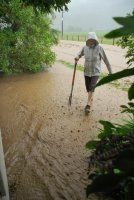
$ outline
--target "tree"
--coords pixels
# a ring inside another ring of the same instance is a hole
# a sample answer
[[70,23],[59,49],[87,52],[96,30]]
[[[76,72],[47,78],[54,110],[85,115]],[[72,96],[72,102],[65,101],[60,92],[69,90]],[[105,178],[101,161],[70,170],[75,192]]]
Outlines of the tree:
[[6,73],[26,71],[30,71],[34,72],[38,71],[42,69],[44,64],[48,66],[54,62],[55,58],[55,54],[50,50],[55,41],[54,33],[52,31],[50,27],[51,25],[51,21],[49,17],[45,14],[40,14],[42,13],[35,14],[32,7],[30,6],[24,8],[20,2],[20,0],[13,0],[8,3],[3,3],[0,7],[0,69]]
[[[60,11],[64,10],[63,9],[67,11],[68,10],[67,5],[71,0],[21,0],[23,6],[26,7],[30,5],[31,7],[32,5],[34,9],[49,13],[53,10]],[[13,0],[2,0],[2,3],[9,3]]]

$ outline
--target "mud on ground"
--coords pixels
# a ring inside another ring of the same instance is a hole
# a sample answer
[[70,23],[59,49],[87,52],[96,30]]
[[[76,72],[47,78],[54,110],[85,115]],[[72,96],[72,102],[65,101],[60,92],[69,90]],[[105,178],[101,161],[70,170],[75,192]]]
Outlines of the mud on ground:
[[[87,184],[87,173],[88,165],[87,158],[90,152],[86,150],[85,145],[90,139],[95,139],[98,133],[99,123],[99,119],[114,121],[120,121],[120,117],[125,116],[120,114],[120,105],[127,103],[127,92],[117,89],[113,86],[107,85],[97,88],[94,97],[94,102],[89,117],[85,116],[83,110],[86,104],[86,93],[84,83],[83,73],[77,70],[71,107],[68,106],[68,100],[70,93],[73,70],[66,67],[57,61],[51,68],[44,72],[35,74],[25,74],[16,76],[4,77],[0,77],[0,126],[2,131],[3,141],[7,170],[11,200],[86,200],[85,191]],[[57,60],[62,59],[73,63],[73,59],[79,48],[82,44],[64,41],[54,48],[57,55]],[[113,61],[113,65],[118,66],[115,70],[119,70],[121,65],[125,68],[124,56],[124,51],[118,49],[118,54],[116,47],[111,46],[107,46],[106,49],[110,59],[116,55],[116,60]],[[108,51],[112,48],[112,51]]]

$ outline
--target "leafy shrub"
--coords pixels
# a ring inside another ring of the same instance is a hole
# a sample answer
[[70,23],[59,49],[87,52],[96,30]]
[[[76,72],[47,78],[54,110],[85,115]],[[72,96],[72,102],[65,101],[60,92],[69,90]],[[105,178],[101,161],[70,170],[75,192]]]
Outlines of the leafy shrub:
[[[98,140],[89,141],[86,145],[86,147],[93,151],[89,159],[89,171],[90,169],[89,179],[93,181],[87,186],[86,192],[88,197],[92,193],[101,193],[109,197],[113,197],[113,199],[122,200],[134,200],[134,157],[133,159],[134,151],[134,102],[129,102],[128,106],[124,105],[121,105],[122,111],[133,115],[128,121],[126,121],[124,125],[113,124],[108,121],[104,121],[100,120],[100,122],[103,126],[103,129],[100,129],[100,133],[98,136]],[[128,58],[127,64],[133,68],[121,71],[104,78],[98,82],[97,86],[99,86],[121,78],[134,75],[134,67],[131,66],[134,58],[133,49],[134,51],[133,28],[133,22],[134,16],[133,14],[124,18],[118,17],[113,19],[125,26],[106,34],[109,38],[114,36],[114,37],[123,35],[123,36],[119,43],[122,47],[127,47],[128,49],[127,53],[126,58]],[[128,93],[128,97],[130,101],[134,100],[134,82],[130,86]]]
[[19,0],[10,0],[10,4],[6,3],[0,3],[0,69],[6,73],[18,72],[27,71],[36,72],[42,69],[43,64],[50,65],[55,61],[55,54],[51,50],[52,45],[56,42],[56,38],[51,29],[51,21],[46,14],[36,13],[34,12],[32,7],[28,6],[27,7],[23,7]]
[[89,179],[92,180],[92,183],[88,185],[86,192],[87,192],[87,196],[92,193],[96,193],[101,192],[107,196],[113,197],[115,199],[120,199],[130,200],[134,199],[134,194],[132,189],[134,185],[134,161],[133,157],[134,153],[134,121],[132,117],[126,124],[122,125],[116,125],[111,123],[107,121],[100,121],[104,128],[100,130],[100,134],[98,136],[98,140],[89,141],[86,145],[86,147],[93,151],[89,159],[89,170],[93,171],[89,174]]

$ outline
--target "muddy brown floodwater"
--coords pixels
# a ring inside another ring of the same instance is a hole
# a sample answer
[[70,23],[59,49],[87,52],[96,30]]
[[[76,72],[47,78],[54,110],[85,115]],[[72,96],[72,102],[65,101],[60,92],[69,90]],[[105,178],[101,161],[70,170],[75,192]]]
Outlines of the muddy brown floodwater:
[[87,176],[87,170],[88,166],[87,157],[89,154],[85,147],[86,142],[90,139],[95,139],[98,129],[100,126],[98,122],[101,119],[109,120],[114,122],[121,117],[119,110],[121,104],[125,104],[127,101],[127,93],[108,85],[97,88],[94,97],[94,102],[90,116],[85,116],[83,110],[86,103],[86,95],[84,83],[83,73],[77,70],[74,89],[73,93],[72,106],[68,107],[68,100],[70,93],[72,76],[73,70],[67,68],[63,65],[57,62],[48,70],[47,71],[35,74],[26,74],[0,77],[0,125],[2,132],[2,134],[7,171],[11,200],[86,200],[85,189],[88,181]]

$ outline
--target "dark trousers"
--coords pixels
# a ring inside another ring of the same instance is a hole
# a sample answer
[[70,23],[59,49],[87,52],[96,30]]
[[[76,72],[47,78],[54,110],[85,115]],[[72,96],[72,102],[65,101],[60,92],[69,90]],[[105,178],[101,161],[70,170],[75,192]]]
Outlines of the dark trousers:
[[91,77],[85,76],[85,84],[87,92],[94,92],[96,84],[98,80],[99,76],[93,76]]

